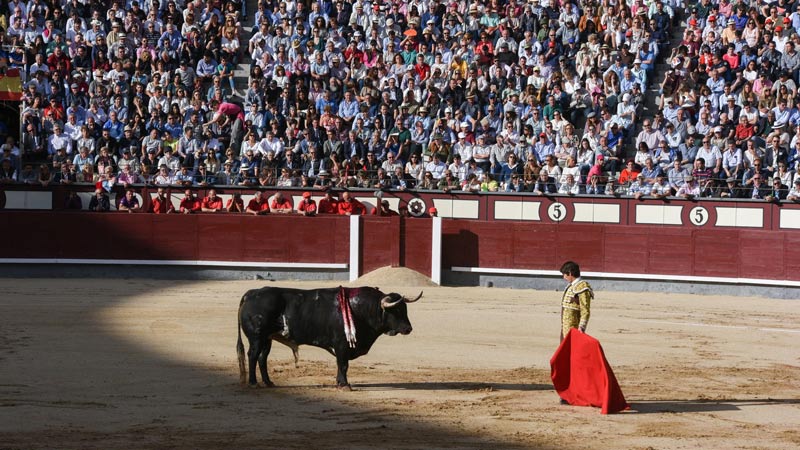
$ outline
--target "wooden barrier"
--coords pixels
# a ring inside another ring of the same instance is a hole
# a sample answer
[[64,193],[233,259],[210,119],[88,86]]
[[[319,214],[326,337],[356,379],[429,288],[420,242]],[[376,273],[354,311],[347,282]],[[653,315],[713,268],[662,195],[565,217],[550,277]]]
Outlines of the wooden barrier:
[[[0,230],[22,239],[7,239],[0,248],[0,258],[128,260],[335,264],[347,267],[356,254],[357,276],[384,266],[407,267],[432,277],[433,235],[427,209],[433,205],[443,218],[441,236],[441,268],[461,267],[518,270],[551,270],[566,259],[579,260],[586,271],[614,274],[652,274],[661,276],[800,281],[800,253],[793,250],[800,244],[800,206],[794,203],[736,202],[729,201],[643,200],[591,197],[537,196],[513,194],[482,195],[466,193],[451,195],[439,192],[385,192],[383,196],[395,210],[404,206],[422,217],[384,217],[367,215],[360,219],[355,250],[351,249],[349,219],[340,215],[311,217],[275,215],[258,217],[242,214],[155,215],[151,214],[91,213],[59,209],[69,191],[63,187],[46,190],[17,186],[7,189],[6,197],[35,199],[39,208],[50,194],[53,212],[11,208],[0,212]],[[354,191],[354,196],[371,208],[379,202],[371,191]],[[252,190],[218,189],[223,198],[237,190],[247,200]],[[146,209],[154,189],[138,189]],[[299,200],[301,190],[282,190]]]

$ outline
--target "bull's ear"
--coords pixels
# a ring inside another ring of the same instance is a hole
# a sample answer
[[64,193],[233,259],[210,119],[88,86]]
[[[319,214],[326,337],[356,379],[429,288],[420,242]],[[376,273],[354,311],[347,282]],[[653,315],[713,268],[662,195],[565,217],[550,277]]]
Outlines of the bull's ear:
[[418,301],[423,295],[423,291],[421,291],[417,297],[412,300],[403,297],[403,299],[405,302],[406,303],[412,303]]

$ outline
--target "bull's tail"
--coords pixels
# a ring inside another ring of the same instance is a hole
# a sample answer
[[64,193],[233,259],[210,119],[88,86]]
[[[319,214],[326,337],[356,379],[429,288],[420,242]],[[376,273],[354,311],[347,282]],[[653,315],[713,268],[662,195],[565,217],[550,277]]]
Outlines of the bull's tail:
[[241,320],[241,309],[244,302],[244,296],[240,302],[240,306],[238,310],[237,318],[238,322],[238,326],[237,330],[238,338],[236,346],[238,361],[240,377],[240,383],[245,386],[247,382],[247,374],[245,362],[245,353],[243,343],[241,336],[242,323]]

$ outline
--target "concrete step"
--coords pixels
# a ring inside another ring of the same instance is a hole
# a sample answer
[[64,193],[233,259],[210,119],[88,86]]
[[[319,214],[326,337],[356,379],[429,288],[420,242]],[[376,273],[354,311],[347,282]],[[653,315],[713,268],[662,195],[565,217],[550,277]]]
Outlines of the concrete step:
[[240,98],[243,98],[244,94],[249,86],[248,85],[249,74],[252,63],[250,56],[247,52],[248,43],[253,33],[255,12],[257,11],[258,0],[245,0],[247,9],[247,18],[242,25],[243,32],[242,32],[240,45],[243,50],[242,58],[234,70],[234,84],[237,91],[241,94]]
[[[675,29],[671,34],[671,38],[667,49],[659,55],[654,71],[649,80],[649,86],[645,93],[645,99],[640,120],[646,118],[651,118],[662,108],[656,103],[660,96],[660,86],[664,79],[667,71],[672,69],[669,60],[673,48],[676,48],[682,40],[684,31],[686,27],[686,22],[681,22],[680,26]],[[641,128],[637,125],[634,133],[638,133]]]

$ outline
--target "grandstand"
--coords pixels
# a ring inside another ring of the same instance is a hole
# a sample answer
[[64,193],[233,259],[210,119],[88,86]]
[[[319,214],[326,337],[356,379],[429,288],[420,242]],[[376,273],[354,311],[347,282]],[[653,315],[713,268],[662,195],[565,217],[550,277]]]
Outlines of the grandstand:
[[[126,149],[135,161],[132,184],[174,184],[182,166],[195,176],[204,165],[213,185],[312,185],[323,170],[331,173],[330,183],[338,187],[534,192],[541,171],[548,174],[542,187],[558,192],[647,196],[676,196],[689,175],[702,180],[679,195],[786,199],[795,188],[797,140],[793,135],[799,113],[796,108],[795,14],[782,8],[638,1],[617,7],[585,2],[398,2],[185,2],[180,0],[155,2],[9,2],[6,12],[7,66],[21,69],[25,88],[21,110],[21,135],[2,156],[11,162],[1,175],[4,183],[96,183],[107,174],[100,169],[109,164],[117,176]],[[169,163],[169,177],[156,180],[161,165]],[[778,47],[757,49],[757,44],[772,39]],[[763,161],[760,178],[752,170],[759,156]],[[233,176],[218,176],[230,161]],[[172,162],[163,156],[167,147],[173,150]],[[82,146],[88,149],[88,158],[78,158]],[[227,113],[214,121],[221,104]],[[699,154],[706,167],[695,166]],[[752,181],[764,178],[755,190]],[[42,163],[51,167],[42,175]]]

